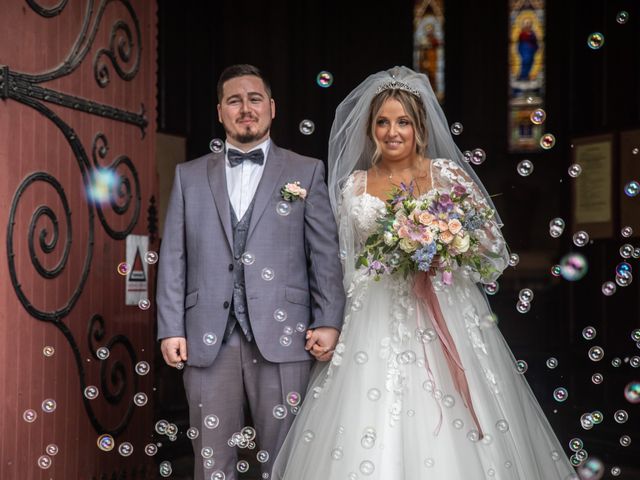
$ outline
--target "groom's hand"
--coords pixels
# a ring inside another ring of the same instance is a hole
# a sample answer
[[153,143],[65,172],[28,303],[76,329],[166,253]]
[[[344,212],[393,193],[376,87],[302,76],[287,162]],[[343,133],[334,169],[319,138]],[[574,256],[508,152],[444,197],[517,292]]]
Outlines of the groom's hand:
[[178,363],[187,361],[187,349],[186,338],[182,337],[171,337],[162,339],[161,344],[161,351],[164,359],[167,364],[172,367],[177,367]]
[[312,330],[308,330],[306,336],[307,340],[305,348],[308,351],[319,361],[328,361],[332,356],[339,337],[339,331],[331,327],[319,327]]

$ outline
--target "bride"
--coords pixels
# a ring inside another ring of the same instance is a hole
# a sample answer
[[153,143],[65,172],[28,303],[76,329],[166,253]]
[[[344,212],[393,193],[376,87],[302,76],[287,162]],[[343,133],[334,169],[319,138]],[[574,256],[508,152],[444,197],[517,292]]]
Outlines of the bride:
[[272,478],[292,480],[419,479],[458,480],[492,479],[561,480],[577,477],[524,377],[517,372],[515,360],[496,325],[489,304],[476,283],[494,281],[508,264],[508,251],[500,231],[501,221],[496,213],[477,236],[483,275],[469,268],[460,268],[444,275],[435,258],[430,271],[409,276],[384,274],[377,281],[367,268],[355,266],[369,236],[381,227],[377,220],[385,214],[385,202],[395,187],[411,185],[418,199],[436,191],[445,193],[457,184],[465,187],[474,208],[495,209],[483,186],[454,144],[443,113],[425,76],[402,66],[367,77],[338,107],[329,144],[329,189],[339,229],[347,301],[343,329],[330,362],[318,363],[304,403],[274,465]]

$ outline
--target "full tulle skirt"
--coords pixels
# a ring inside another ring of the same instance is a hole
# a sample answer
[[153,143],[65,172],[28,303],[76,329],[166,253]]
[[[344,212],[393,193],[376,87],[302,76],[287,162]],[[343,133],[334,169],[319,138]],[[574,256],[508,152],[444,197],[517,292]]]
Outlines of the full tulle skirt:
[[470,399],[454,378],[455,372],[432,309],[416,296],[413,281],[395,277],[385,277],[378,282],[357,272],[347,292],[344,327],[331,362],[317,365],[299,413],[275,462],[272,478],[277,480],[434,479],[450,480],[491,479],[548,480],[576,478],[572,467],[524,377],[517,371],[515,359],[496,325],[485,297],[474,283],[457,275],[453,285],[445,286],[435,280],[435,295],[451,341],[461,364]]

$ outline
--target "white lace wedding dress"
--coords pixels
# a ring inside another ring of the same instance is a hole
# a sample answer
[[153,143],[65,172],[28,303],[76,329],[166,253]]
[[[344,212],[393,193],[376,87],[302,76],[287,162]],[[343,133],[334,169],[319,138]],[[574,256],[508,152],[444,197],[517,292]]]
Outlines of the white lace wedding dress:
[[[487,301],[472,277],[455,271],[453,286],[444,286],[437,276],[433,283],[441,312],[463,368],[471,399],[472,409],[468,408],[445,356],[445,343],[437,333],[430,310],[415,296],[412,279],[405,280],[400,276],[387,276],[377,281],[345,263],[347,300],[343,330],[331,362],[317,365],[303,405],[275,463],[272,478],[279,480],[353,480],[358,479],[415,480],[421,479],[454,480],[498,479],[550,480],[574,478],[574,472],[524,377],[517,372],[514,357],[492,318]],[[358,252],[364,241],[377,227],[376,220],[384,211],[384,202],[366,193],[366,171],[353,173],[344,189],[340,225],[341,236],[354,239],[353,252]],[[477,204],[484,201],[480,193],[453,161],[432,160],[433,187],[446,192],[453,182],[463,183],[474,192],[472,197]],[[500,272],[507,266],[508,256],[499,228],[493,223],[486,228],[482,245],[500,258],[489,258]],[[355,229],[350,237],[345,229]]]

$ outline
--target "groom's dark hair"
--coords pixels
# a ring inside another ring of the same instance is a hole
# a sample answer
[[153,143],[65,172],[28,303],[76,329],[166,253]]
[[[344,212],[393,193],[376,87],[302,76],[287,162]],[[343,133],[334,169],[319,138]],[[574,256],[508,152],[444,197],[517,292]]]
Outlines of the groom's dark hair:
[[269,98],[271,98],[271,87],[270,83],[261,70],[254,66],[249,64],[236,64],[228,67],[224,69],[219,78],[217,86],[217,92],[218,102],[221,102],[223,95],[223,89],[224,83],[231,79],[242,76],[255,76],[261,79]]

